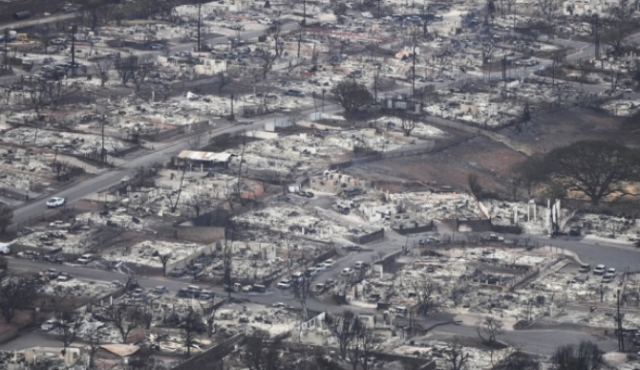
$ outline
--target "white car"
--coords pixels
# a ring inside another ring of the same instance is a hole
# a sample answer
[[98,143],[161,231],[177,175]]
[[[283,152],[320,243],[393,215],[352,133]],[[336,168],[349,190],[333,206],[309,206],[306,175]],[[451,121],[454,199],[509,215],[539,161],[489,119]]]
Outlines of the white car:
[[55,197],[48,200],[46,204],[48,208],[56,208],[62,206],[64,206],[66,202],[66,198]]
[[282,289],[287,289],[291,288],[292,284],[293,283],[289,280],[285,280],[281,281],[277,284],[277,288]]
[[83,255],[77,259],[78,262],[83,264],[87,264],[93,261],[93,256],[90,254],[85,254]]
[[50,229],[51,228],[62,229],[68,228],[72,225],[70,224],[62,222],[64,221],[58,220],[49,224]]
[[325,261],[324,260],[323,264],[327,269],[333,267],[335,263],[335,261],[331,259],[329,259]]
[[342,268],[341,275],[344,276],[348,276],[353,274],[354,270],[351,268],[344,268],[343,270]]
[[326,270],[327,268],[327,266],[323,263],[317,263],[315,267],[318,272],[322,272]]
[[49,331],[59,326],[59,322],[57,320],[53,319],[50,319],[41,325],[41,330],[44,331]]
[[593,270],[593,274],[596,275],[602,275],[604,274],[606,269],[605,265],[601,264],[598,264]]

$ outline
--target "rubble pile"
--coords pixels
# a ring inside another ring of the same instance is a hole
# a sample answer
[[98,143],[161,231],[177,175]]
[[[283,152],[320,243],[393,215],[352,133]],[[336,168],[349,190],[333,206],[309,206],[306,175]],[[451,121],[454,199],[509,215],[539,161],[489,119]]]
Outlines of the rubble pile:
[[547,211],[546,208],[531,202],[527,203],[517,202],[510,202],[494,200],[485,200],[483,202],[491,218],[492,224],[509,226],[514,225],[522,226],[524,232],[528,234],[543,234],[549,227],[545,224]]
[[582,229],[582,233],[594,235],[600,237],[630,241],[634,241],[639,239],[640,225],[637,220],[629,217],[621,217],[603,214],[582,213],[574,215],[567,223],[568,226],[577,226]]
[[[81,134],[66,132],[43,130],[38,130],[37,139],[33,140],[36,128],[23,127],[7,131],[2,138],[3,141],[15,144],[22,144],[25,140],[32,141],[34,146],[46,148],[61,153],[68,153],[78,155],[97,152],[102,146],[102,138],[96,135]],[[105,137],[105,149],[110,153],[128,148],[126,142],[109,137]]]
[[325,241],[330,241],[336,238],[343,237],[347,238],[350,235],[354,235],[353,231],[340,224],[319,217],[310,213],[302,208],[283,203],[277,202],[272,204],[267,208],[256,210],[237,216],[235,219],[238,225],[255,233],[257,231],[273,233],[279,233],[284,235],[299,236],[303,236],[307,238]]
[[278,335],[293,330],[299,322],[298,314],[294,312],[289,311],[285,308],[273,308],[252,304],[239,304],[231,303],[216,312],[216,324],[221,332],[232,335],[242,332],[246,333],[254,329],[258,329],[265,330],[272,335]]
[[144,241],[131,246],[115,248],[105,251],[102,255],[105,260],[112,261],[121,261],[125,263],[131,263],[159,268],[163,266],[158,256],[169,254],[172,256],[169,263],[180,261],[199,252],[204,246],[192,243],[187,244],[183,243],[178,243],[155,240],[153,241]]
[[[415,126],[411,131],[411,136],[414,137],[437,138],[442,138],[447,135],[445,132],[435,127],[420,121],[416,121]],[[370,121],[378,127],[386,127],[391,132],[403,134],[402,127],[403,129],[403,119],[396,117],[382,117],[372,121]],[[411,125],[405,123],[408,127]]]
[[115,291],[113,285],[91,281],[85,281],[76,279],[72,279],[68,281],[63,281],[53,280],[41,287],[39,292],[60,297],[70,296],[77,297],[82,297],[92,299],[101,298]]
[[77,234],[72,234],[62,230],[47,230],[45,231],[37,231],[20,237],[16,239],[16,243],[22,245],[30,247],[41,248],[47,250],[53,250],[61,248],[64,253],[77,253],[80,251],[84,251],[83,244],[85,240],[84,236]]

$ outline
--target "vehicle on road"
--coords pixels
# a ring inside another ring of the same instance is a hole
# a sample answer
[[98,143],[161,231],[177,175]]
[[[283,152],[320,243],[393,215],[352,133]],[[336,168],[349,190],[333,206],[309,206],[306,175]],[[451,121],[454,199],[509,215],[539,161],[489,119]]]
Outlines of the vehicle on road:
[[606,268],[607,267],[603,264],[598,264],[593,270],[593,274],[596,275],[601,275],[605,274]]
[[292,284],[292,281],[290,280],[282,280],[277,284],[277,288],[285,290],[291,288]]
[[94,260],[93,255],[89,254],[85,254],[83,255],[77,259],[77,262],[84,264],[88,264],[92,262]]
[[343,246],[343,250],[344,249],[348,251],[354,251],[358,252],[362,250],[362,247],[355,245],[351,245],[347,246]]
[[55,208],[63,206],[66,204],[66,198],[56,197],[49,199],[46,204],[48,208]]
[[579,268],[579,272],[583,272],[584,273],[588,272],[592,269],[591,268],[590,264],[582,263]]
[[327,267],[324,263],[317,263],[315,267],[318,272],[322,272],[326,271]]

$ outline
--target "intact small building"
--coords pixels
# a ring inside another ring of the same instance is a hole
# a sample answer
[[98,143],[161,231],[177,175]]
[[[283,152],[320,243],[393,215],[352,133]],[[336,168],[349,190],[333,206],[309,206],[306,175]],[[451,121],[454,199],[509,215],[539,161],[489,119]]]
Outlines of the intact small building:
[[181,167],[186,164],[189,165],[191,170],[195,170],[199,169],[203,171],[206,169],[223,168],[228,168],[230,161],[234,154],[224,152],[220,153],[184,150],[176,157],[174,157],[174,166]]

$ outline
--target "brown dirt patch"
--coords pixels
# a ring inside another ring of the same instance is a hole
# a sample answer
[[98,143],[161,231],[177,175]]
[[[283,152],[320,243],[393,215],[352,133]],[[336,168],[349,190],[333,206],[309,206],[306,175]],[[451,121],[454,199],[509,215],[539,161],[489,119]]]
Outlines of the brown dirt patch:
[[640,133],[623,130],[621,126],[623,118],[608,115],[581,108],[575,108],[556,112],[536,118],[519,133],[510,128],[504,129],[500,133],[508,137],[515,142],[528,147],[534,152],[545,153],[555,148],[565,146],[577,141],[586,140],[597,140],[609,139],[632,146],[637,146],[640,141]]
[[470,173],[477,174],[484,189],[506,191],[505,184],[510,177],[511,167],[525,158],[522,154],[516,152],[503,145],[482,137],[477,137],[463,143],[438,152],[419,156],[391,159],[362,165],[355,169],[349,169],[349,173],[354,172],[370,178],[372,173],[377,178],[383,177],[387,179],[403,179],[430,184],[451,185],[456,190],[467,190],[467,178]]

